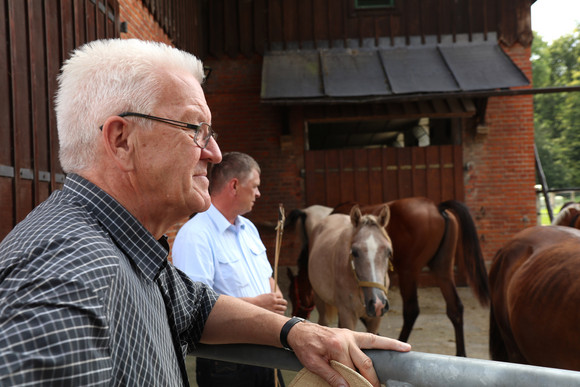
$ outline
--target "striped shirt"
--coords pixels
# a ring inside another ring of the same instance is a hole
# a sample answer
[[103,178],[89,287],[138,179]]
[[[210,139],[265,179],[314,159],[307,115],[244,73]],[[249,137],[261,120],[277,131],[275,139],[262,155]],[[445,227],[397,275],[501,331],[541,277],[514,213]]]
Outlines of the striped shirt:
[[208,286],[193,282],[167,262],[168,244],[164,238],[158,241],[121,205],[98,187],[77,175],[70,173],[62,191],[56,191],[16,226],[0,245],[0,385],[36,385],[40,383],[76,386],[170,386],[188,385],[183,357],[199,342],[205,322],[218,296]]

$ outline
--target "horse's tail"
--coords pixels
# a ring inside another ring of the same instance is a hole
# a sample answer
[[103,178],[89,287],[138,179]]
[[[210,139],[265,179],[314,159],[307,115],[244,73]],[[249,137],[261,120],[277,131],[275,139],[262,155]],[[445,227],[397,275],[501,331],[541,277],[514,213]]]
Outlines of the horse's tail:
[[308,278],[309,239],[306,227],[307,212],[299,209],[294,209],[287,216],[285,222],[285,226],[295,226],[301,244],[300,251],[297,262],[298,268],[298,273],[294,276],[289,267],[288,270],[288,276],[290,280],[289,297],[292,304],[292,314],[296,316],[308,319],[315,305],[308,304],[307,300],[312,300],[312,295],[313,291]]
[[507,351],[499,326],[494,314],[493,307],[491,307],[490,310],[489,340],[489,352],[491,360],[502,361],[508,361]]
[[[296,228],[301,241],[301,249],[297,263],[299,268],[308,268],[308,262],[309,240],[305,224],[307,213],[302,210],[298,209],[293,209],[287,216],[285,220],[285,228],[296,225]],[[296,223],[299,221],[301,223]]]
[[482,306],[488,306],[490,299],[489,281],[484,261],[475,224],[466,205],[456,200],[449,200],[439,204],[438,208],[440,212],[447,210],[452,211],[459,221],[461,238],[462,251],[457,251],[456,254],[460,254],[462,257],[468,281],[475,295]]
[[[502,361],[508,361],[508,354],[505,340],[501,332],[500,325],[494,311],[494,306],[492,300],[490,309],[489,342],[489,352],[491,360]],[[503,248],[496,253],[494,260],[495,262],[490,271],[490,281],[491,285],[495,286],[494,283],[497,283],[498,270],[500,270],[500,266],[498,262],[502,262]]]
[[294,209],[291,211],[286,216],[284,226],[286,228],[295,225],[297,220],[300,219],[303,224],[306,217],[306,213],[303,210],[299,209]]

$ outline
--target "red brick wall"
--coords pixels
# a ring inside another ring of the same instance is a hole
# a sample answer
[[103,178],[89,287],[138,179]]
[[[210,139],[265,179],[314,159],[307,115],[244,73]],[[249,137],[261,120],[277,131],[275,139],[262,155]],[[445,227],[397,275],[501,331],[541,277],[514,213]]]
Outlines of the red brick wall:
[[168,44],[172,44],[167,36],[159,25],[154,21],[153,17],[149,12],[147,8],[143,5],[141,0],[119,0],[119,6],[120,22],[127,22],[128,32],[126,33],[121,33],[121,38],[129,39],[130,38],[137,38],[143,40],[149,40],[163,42]]
[[[303,205],[303,188],[299,170],[302,166],[303,140],[301,133],[288,133],[289,121],[301,118],[286,115],[285,108],[262,104],[260,98],[262,57],[247,57],[211,59],[205,61],[213,70],[205,87],[207,100],[213,114],[212,123],[219,134],[219,143],[223,152],[235,150],[245,152],[253,156],[262,165],[261,188],[262,197],[258,200],[252,213],[248,215],[258,226],[269,252],[269,258],[274,259],[275,226],[279,202],[283,204],[287,212]],[[518,231],[536,224],[534,151],[533,104],[532,96],[489,98],[485,121],[487,130],[479,133],[468,128],[463,132],[464,150],[466,203],[475,219],[482,243],[485,259],[489,261],[506,240]],[[128,33],[122,34],[123,39],[133,37],[171,43],[165,34],[139,0],[120,0],[121,21],[128,21]],[[517,45],[503,48],[531,81],[530,50]],[[285,230],[281,259],[281,265],[292,264],[297,256],[297,246],[292,230]],[[182,223],[178,223],[168,234],[171,242]]]
[[[488,100],[485,122],[487,133],[477,134],[467,131],[464,135],[464,162],[466,167],[465,180],[466,203],[474,216],[482,244],[485,260],[491,260],[496,251],[505,243],[507,239],[522,229],[536,224],[535,192],[534,188],[535,180],[533,106],[533,97],[529,95],[513,97],[495,97]],[[524,49],[519,44],[509,48],[503,47],[506,52],[531,81],[532,78],[530,58],[530,49]]]

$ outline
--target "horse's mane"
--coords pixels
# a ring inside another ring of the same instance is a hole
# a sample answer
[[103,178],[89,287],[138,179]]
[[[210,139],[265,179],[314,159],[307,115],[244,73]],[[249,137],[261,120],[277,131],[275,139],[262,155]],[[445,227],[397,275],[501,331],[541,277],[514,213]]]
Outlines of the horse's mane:
[[557,216],[553,219],[552,224],[553,225],[568,225],[566,224],[569,223],[564,220],[569,216],[572,211],[580,212],[580,203],[572,202],[566,202],[562,207],[560,211]]
[[360,219],[356,229],[353,229],[353,233],[355,233],[363,227],[375,227],[382,232],[382,233],[391,243],[391,239],[383,225],[379,223],[379,217],[373,214],[364,214]]
[[359,227],[364,226],[376,226],[380,228],[382,228],[383,227],[379,224],[377,216],[370,214],[365,214],[360,218],[359,223]]

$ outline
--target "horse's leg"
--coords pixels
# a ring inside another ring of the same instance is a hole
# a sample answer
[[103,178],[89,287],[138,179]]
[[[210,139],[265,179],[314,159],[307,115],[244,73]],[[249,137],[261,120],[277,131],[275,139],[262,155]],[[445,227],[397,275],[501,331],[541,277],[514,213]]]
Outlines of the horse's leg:
[[380,328],[381,317],[367,317],[365,316],[360,319],[363,323],[364,324],[366,329],[368,333],[378,334],[379,326]]
[[409,337],[420,311],[417,292],[417,282],[412,273],[399,272],[399,286],[403,304],[403,319],[404,321],[402,329],[399,336],[399,340],[406,342]]
[[456,343],[456,355],[466,357],[463,326],[463,305],[458,295],[454,280],[454,265],[459,233],[459,227],[457,219],[454,214],[448,214],[448,222],[443,242],[438,252],[428,265],[436,279],[440,288],[446,304],[446,313],[454,328]]
[[358,316],[350,310],[344,307],[338,308],[338,326],[341,328],[346,328],[352,330],[356,330],[356,324],[358,320]]
[[446,303],[446,313],[454,327],[456,343],[456,355],[459,356],[466,357],[463,326],[463,305],[458,295],[456,287],[452,280],[443,280],[445,281],[440,281],[439,286]]
[[326,304],[314,291],[314,299],[316,307],[317,310],[319,315],[318,322],[319,325],[328,326],[328,320],[326,314]]
[[297,306],[299,301],[296,296],[296,294],[297,282],[296,284],[297,279],[290,268],[291,267],[287,267],[287,276],[289,280],[288,297],[292,306],[292,315],[295,316],[297,311]]
[[301,265],[298,272],[296,278],[298,290],[298,296],[301,307],[297,313],[299,313],[301,317],[308,319],[310,315],[311,311],[314,306],[314,302],[313,297],[314,291],[311,285],[309,278],[308,269],[308,265]]

